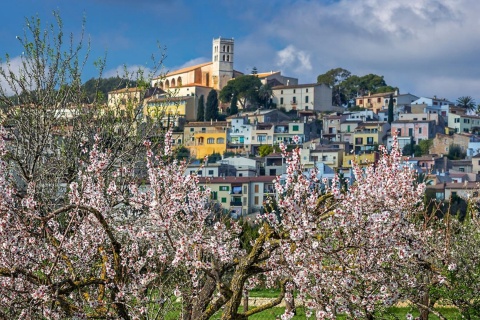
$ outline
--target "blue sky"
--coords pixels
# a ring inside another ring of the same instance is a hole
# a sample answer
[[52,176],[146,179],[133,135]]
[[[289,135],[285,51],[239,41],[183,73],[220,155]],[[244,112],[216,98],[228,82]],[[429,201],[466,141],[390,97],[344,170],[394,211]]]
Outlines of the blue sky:
[[14,58],[22,52],[15,37],[22,34],[26,18],[37,15],[44,21],[53,22],[52,10],[59,10],[67,32],[78,36],[84,14],[86,18],[86,32],[91,41],[91,57],[84,72],[85,79],[96,76],[93,61],[108,52],[106,75],[113,75],[123,63],[130,67],[149,66],[151,54],[157,52],[157,42],[167,48],[167,58],[164,63],[166,71],[211,60],[211,39],[221,36],[235,39],[235,69],[248,74],[254,66],[260,71],[281,70],[284,75],[298,77],[301,83],[314,83],[317,75],[337,67],[342,67],[357,75],[372,73],[383,75],[388,84],[399,87],[402,93],[408,92],[421,96],[436,96],[454,100],[460,96],[469,95],[480,101],[480,0],[319,0],[315,1],[299,0],[226,0],[222,1],[152,0],[85,0],[81,1],[61,0],[17,0],[2,3],[0,37],[0,57],[8,53]]

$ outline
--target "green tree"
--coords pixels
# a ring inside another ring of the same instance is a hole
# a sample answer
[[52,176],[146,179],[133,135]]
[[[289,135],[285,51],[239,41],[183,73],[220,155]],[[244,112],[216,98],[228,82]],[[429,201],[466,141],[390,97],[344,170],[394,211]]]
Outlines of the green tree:
[[274,152],[279,152],[281,151],[279,147],[277,146],[265,145],[261,145],[258,149],[259,156],[262,157],[268,156],[270,154]]
[[259,97],[258,99],[259,90],[262,85],[261,81],[257,76],[253,75],[243,75],[229,81],[225,87],[220,91],[219,96],[219,100],[224,103],[230,103],[232,98],[235,96],[243,109],[245,109],[248,102],[254,104],[258,104]]
[[389,98],[388,109],[388,122],[390,125],[393,121],[394,117],[394,111],[393,98],[393,94],[390,94]]
[[258,103],[266,108],[268,108],[271,101],[272,94],[272,90],[269,84],[262,84],[258,91]]
[[468,111],[475,111],[476,107],[477,108],[475,100],[470,96],[461,96],[456,100],[457,106],[461,107],[467,110]]
[[451,144],[450,146],[449,144],[449,149],[448,151],[447,158],[451,160],[460,160],[465,158],[466,154],[458,144]]
[[433,144],[433,140],[431,139],[427,139],[419,141],[418,145],[421,151],[422,155],[426,155],[430,153],[430,148],[431,148]]
[[236,97],[235,94],[231,100],[229,110],[229,115],[233,115],[237,114],[239,110],[238,109],[237,102],[238,102]]
[[353,75],[347,70],[341,68],[337,68],[328,71],[324,74],[319,75],[317,78],[317,83],[323,83],[330,86],[332,89],[333,96],[332,97],[334,105],[346,104],[351,100],[358,96],[362,96],[368,93],[382,93],[395,91],[397,88],[387,85],[383,76],[372,74],[361,76]]
[[402,150],[402,154],[405,156],[412,156],[418,157],[422,155],[422,151],[420,147],[418,145],[414,144],[406,144]]
[[213,89],[208,93],[205,109],[205,121],[216,120],[217,120],[219,115],[218,108],[218,102],[217,91]]
[[84,83],[83,88],[85,92],[85,103],[92,103],[93,101],[97,101],[105,103],[107,102],[108,93],[112,91],[122,89],[127,87],[131,88],[136,86],[136,83],[137,82],[117,76],[116,77],[104,78],[92,78],[88,80]]
[[186,147],[182,145],[182,146],[179,147],[175,149],[175,158],[178,160],[187,160],[187,162],[190,158],[190,150]]
[[197,121],[205,121],[205,110],[204,95],[201,95],[199,98],[198,102],[197,117]]

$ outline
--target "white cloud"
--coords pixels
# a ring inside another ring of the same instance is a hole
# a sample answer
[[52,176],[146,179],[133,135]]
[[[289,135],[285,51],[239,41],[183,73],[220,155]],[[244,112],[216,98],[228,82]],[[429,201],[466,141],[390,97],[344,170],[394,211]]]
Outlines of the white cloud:
[[[8,64],[4,62],[0,64],[0,68],[5,72],[8,77],[11,71],[15,76],[19,76],[21,68],[22,68],[22,57],[20,56],[16,56],[18,57],[11,58]],[[15,94],[15,92],[14,88],[11,88],[7,81],[1,76],[0,77],[0,84],[2,92],[7,96],[11,96]]]
[[208,62],[212,61],[211,60],[203,57],[197,57],[199,58],[192,59],[186,62],[179,66],[174,66],[170,68],[166,68],[167,71],[174,71],[180,69],[185,68],[196,65],[201,64]]
[[312,67],[310,60],[310,56],[307,52],[297,49],[294,45],[290,45],[285,48],[277,52],[276,65],[285,70],[286,71],[290,71],[294,70],[301,71],[311,71]]
[[298,77],[302,83],[315,81],[317,75],[337,67],[342,67],[358,75],[373,73],[385,76],[387,83],[400,87],[401,91],[407,91],[419,95],[427,95],[432,93],[452,99],[462,95],[480,96],[479,89],[475,85],[480,77],[480,65],[478,61],[480,54],[480,20],[477,15],[480,10],[480,0],[342,0],[334,2],[306,1],[299,0],[286,2],[279,10],[268,19],[262,19],[246,44],[251,45],[256,42],[262,42],[265,54],[256,57],[252,55],[246,57],[256,62],[246,61],[245,64],[256,64],[259,70],[281,66],[288,75]]
[[153,72],[150,68],[140,65],[120,65],[115,68],[105,71],[102,76],[105,78],[114,77],[118,76],[122,78],[127,78],[132,80],[136,80],[142,77],[147,79],[151,77]]

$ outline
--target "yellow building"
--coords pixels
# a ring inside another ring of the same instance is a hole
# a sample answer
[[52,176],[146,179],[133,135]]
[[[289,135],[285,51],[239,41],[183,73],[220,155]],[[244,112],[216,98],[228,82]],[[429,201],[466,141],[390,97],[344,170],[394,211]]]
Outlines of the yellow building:
[[343,163],[342,168],[352,168],[354,161],[362,167],[367,166],[369,166],[375,163],[379,159],[379,155],[378,152],[372,152],[370,153],[364,153],[359,155],[351,154],[345,154],[343,157]]
[[184,125],[184,144],[190,151],[191,158],[202,159],[206,156],[216,153],[222,154],[226,151],[228,130],[226,121],[216,122],[213,121],[209,122],[191,122]]
[[364,122],[360,124],[355,128],[353,136],[353,146],[356,155],[363,152],[369,152],[375,150],[379,144],[384,144],[384,140],[386,136],[387,132],[390,127],[388,123],[380,121],[371,121],[367,122]]

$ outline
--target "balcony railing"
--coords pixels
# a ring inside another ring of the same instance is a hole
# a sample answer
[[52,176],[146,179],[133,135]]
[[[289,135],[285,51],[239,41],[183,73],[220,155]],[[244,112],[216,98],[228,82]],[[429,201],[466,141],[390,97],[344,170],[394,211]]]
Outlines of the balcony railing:
[[231,201],[230,204],[230,206],[242,206],[242,202],[240,201]]

